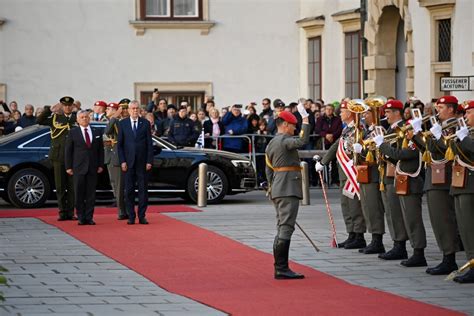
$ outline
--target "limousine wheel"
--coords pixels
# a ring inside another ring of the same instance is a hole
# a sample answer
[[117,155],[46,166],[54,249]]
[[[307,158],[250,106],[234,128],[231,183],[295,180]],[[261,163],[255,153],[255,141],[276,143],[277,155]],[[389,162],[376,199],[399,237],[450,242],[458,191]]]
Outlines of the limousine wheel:
[[10,179],[8,185],[8,196],[12,204],[20,208],[36,208],[42,206],[46,201],[50,193],[50,185],[48,179],[43,173],[36,169],[28,168],[29,169],[18,170]]
[[[214,204],[220,202],[225,196],[227,192],[228,188],[228,182],[226,177],[224,173],[218,168],[214,166],[209,166],[207,174],[208,178],[207,189],[208,204]],[[193,202],[197,202],[198,182],[198,178],[199,170],[195,169],[192,173],[188,180],[188,193],[189,197]]]

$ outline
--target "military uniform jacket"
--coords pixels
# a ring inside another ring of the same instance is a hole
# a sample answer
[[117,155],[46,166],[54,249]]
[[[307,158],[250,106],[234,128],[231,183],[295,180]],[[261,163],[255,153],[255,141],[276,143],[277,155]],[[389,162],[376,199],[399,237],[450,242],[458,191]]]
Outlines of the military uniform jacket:
[[[390,184],[394,184],[394,178],[392,177],[387,177],[387,162],[389,162],[395,165],[397,161],[388,156],[382,154],[382,160],[383,158],[382,166],[384,169],[384,173],[382,181],[384,185]],[[388,135],[396,132],[396,129],[393,129],[390,125],[386,133]],[[400,127],[404,125],[404,124],[403,120],[400,120],[397,124],[398,127]],[[391,146],[396,148],[398,147],[398,143],[393,143],[395,144],[391,144]]]
[[[402,148],[402,144],[403,140],[401,138],[397,143],[397,147],[393,147],[388,143],[383,143],[379,148],[381,153],[387,156],[391,159],[397,162],[400,161],[400,171],[407,173],[415,173],[418,169],[420,165],[421,161],[420,152],[418,148],[417,149],[414,143],[413,143],[406,148]],[[409,176],[409,194],[422,194],[423,190],[424,178],[421,172],[418,176],[414,177]]]
[[[474,139],[468,135],[462,141],[458,141],[452,144],[452,148],[457,156],[459,154],[459,158],[465,163],[473,167],[474,169]],[[474,172],[466,168],[466,180],[464,188],[457,188],[451,187],[450,194],[454,195],[465,194],[474,194]]]
[[63,114],[52,114],[50,107],[46,106],[44,110],[41,114],[37,119],[37,123],[41,125],[45,125],[50,127],[51,131],[51,144],[49,152],[49,159],[53,162],[59,162],[64,163],[65,149],[66,139],[68,135],[69,129],[75,126],[76,120],[76,113],[72,113],[69,117]]
[[114,166],[120,166],[117,145],[119,118],[111,117],[107,125],[104,130],[104,138],[110,141],[110,145],[104,146],[104,164],[110,164]]
[[[355,127],[352,122],[352,124],[346,126],[343,130],[341,134],[341,138],[344,143],[343,146],[346,153],[350,158],[354,154],[352,153],[355,133]],[[336,140],[331,146],[320,162],[324,165],[327,165],[332,161],[336,159],[336,156],[339,145],[340,140]],[[342,182],[347,180],[347,178],[339,163],[338,165],[338,170],[339,180]]]
[[[433,137],[427,137],[425,143],[421,134],[419,133],[413,137],[413,140],[418,147],[419,148],[425,151],[427,150],[431,155],[431,160],[443,160],[448,148],[442,136],[438,141]],[[426,164],[426,169],[424,185],[424,191],[435,190],[450,190],[450,186],[452,174],[452,163],[449,161],[445,167],[446,173],[446,184],[432,184],[431,168],[431,164],[429,163]],[[452,134],[456,131],[454,128],[447,130],[443,130],[443,135],[447,136]],[[442,123],[443,127],[444,126],[451,123],[456,118],[451,118]]]
[[[300,166],[300,161],[298,153],[298,149],[305,145],[309,142],[310,128],[310,124],[303,124],[300,137],[296,138],[288,135],[278,134],[268,143],[266,150],[266,155],[273,168],[293,166],[298,167]],[[288,171],[274,172],[267,164],[266,169],[266,174],[269,181],[271,190],[270,195],[272,199],[284,197],[296,197],[302,200],[302,178],[301,171]]]

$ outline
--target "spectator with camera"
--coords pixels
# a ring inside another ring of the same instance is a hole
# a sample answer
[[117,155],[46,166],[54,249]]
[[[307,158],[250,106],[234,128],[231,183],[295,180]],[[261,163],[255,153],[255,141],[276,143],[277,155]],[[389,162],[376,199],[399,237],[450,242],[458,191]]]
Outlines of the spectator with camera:
[[179,109],[178,114],[173,119],[170,124],[170,127],[168,135],[168,140],[172,143],[178,146],[194,146],[196,141],[199,136],[201,131],[194,121],[187,117],[187,107],[182,105]]
[[171,122],[175,116],[177,111],[176,106],[173,104],[169,104],[167,107],[167,117],[157,122],[157,136],[162,137],[168,137]]
[[[225,135],[231,135],[233,136],[238,135],[242,135],[246,133],[248,128],[248,123],[246,119],[242,115],[242,104],[236,104],[232,107],[231,111],[226,113],[222,120],[225,127]],[[242,138],[238,137],[234,138],[228,137],[224,139],[223,145],[223,149],[229,151],[238,153],[242,152],[243,146],[243,142]]]

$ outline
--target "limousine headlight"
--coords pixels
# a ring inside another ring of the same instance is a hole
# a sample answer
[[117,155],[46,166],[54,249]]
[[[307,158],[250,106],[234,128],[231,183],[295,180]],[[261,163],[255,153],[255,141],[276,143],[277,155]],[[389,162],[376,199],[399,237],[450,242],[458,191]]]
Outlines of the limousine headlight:
[[8,165],[0,165],[0,172],[5,173],[9,171],[10,170],[10,166]]
[[250,166],[251,165],[251,161],[245,160],[231,160],[232,164],[236,167],[245,168]]

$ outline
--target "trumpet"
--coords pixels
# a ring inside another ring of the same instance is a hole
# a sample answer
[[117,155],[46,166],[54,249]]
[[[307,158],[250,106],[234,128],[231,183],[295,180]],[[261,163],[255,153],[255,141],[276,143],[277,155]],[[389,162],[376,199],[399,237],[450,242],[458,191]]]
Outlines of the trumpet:
[[[451,140],[455,140],[457,139],[457,135],[455,134],[451,134],[453,135],[445,136],[444,137],[444,138],[446,141]],[[469,135],[474,136],[474,127],[469,127],[468,132],[469,130]]]
[[[436,117],[431,115],[426,115],[422,117],[422,124],[425,124],[431,120],[432,121],[436,120]],[[397,128],[403,133],[404,133],[409,130],[412,130],[413,128],[412,124],[408,124],[404,126]]]
[[[455,127],[458,126],[458,122],[456,121],[454,121],[444,126],[442,126],[442,130],[450,129]],[[432,136],[432,132],[428,130],[423,132],[422,131],[423,137],[428,137]],[[451,134],[450,136],[452,136]]]
[[[398,132],[394,132],[396,133],[392,133],[384,135],[384,142],[387,142],[391,144],[396,142],[400,137],[400,133]],[[366,146],[371,146],[375,143],[374,142],[373,138],[369,138],[363,141],[363,146],[368,147]]]

